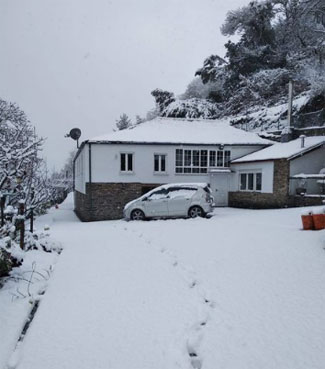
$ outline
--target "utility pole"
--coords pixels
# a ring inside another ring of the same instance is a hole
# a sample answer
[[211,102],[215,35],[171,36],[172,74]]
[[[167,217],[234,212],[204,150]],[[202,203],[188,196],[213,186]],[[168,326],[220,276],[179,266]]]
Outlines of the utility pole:
[[293,96],[293,82],[290,78],[289,83],[289,90],[288,107],[288,118],[287,116],[288,122],[288,127],[292,128],[292,114]]

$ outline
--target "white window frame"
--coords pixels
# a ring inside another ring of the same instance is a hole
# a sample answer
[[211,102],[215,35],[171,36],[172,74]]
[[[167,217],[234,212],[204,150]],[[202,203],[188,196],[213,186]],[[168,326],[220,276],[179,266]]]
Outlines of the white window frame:
[[[167,153],[154,153],[153,158],[153,168],[154,174],[166,175],[167,173]],[[165,170],[163,171],[161,170],[162,156],[166,157],[165,158]],[[158,156],[159,156],[158,165],[158,171],[155,170],[155,157]]]
[[[195,174],[204,175],[208,173],[208,168],[229,168],[231,159],[231,150],[220,150],[216,149],[198,148],[193,148],[195,149],[183,147],[175,149],[175,174],[181,175],[185,174]],[[206,157],[207,166],[201,166],[201,152],[206,150],[207,154],[207,159]],[[176,165],[177,150],[182,150],[182,165]],[[199,152],[199,166],[193,166],[194,158],[194,154],[195,150]],[[185,151],[190,151],[190,165],[185,165]],[[222,152],[222,166],[217,166],[218,160],[218,152]],[[211,165],[210,155],[211,151],[215,153],[215,158],[214,163],[216,165]],[[226,162],[225,161],[225,152],[229,152],[229,165],[225,166]],[[177,171],[178,168],[182,171]]]
[[[262,170],[255,170],[257,171],[250,170],[246,170],[244,171],[240,171],[239,174],[239,191],[242,192],[262,192],[263,180],[263,174]],[[249,177],[249,175],[253,175],[253,189],[248,189]],[[257,175],[260,174],[261,178],[261,189],[257,189]],[[242,175],[246,175],[245,188],[242,188],[241,183],[242,185]]]
[[[134,152],[120,152],[120,162],[119,160],[120,173],[125,174],[133,174],[134,172]],[[128,155],[132,155],[132,168],[130,171],[129,166]],[[122,170],[122,155],[125,155],[125,170]]]

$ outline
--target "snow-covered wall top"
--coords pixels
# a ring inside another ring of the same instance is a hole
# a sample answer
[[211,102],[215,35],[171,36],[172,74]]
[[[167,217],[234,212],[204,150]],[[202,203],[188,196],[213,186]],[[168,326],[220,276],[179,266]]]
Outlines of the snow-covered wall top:
[[235,128],[231,126],[227,122],[218,120],[193,120],[174,118],[156,118],[152,120],[127,129],[115,132],[105,135],[93,138],[88,142],[110,142],[145,143],[176,144],[206,144],[210,145],[221,144],[234,145],[238,144],[261,145],[268,145],[273,142],[260,138],[256,133],[246,132],[240,129]]
[[289,159],[294,157],[297,155],[302,154],[311,150],[325,143],[325,136],[316,136],[312,137],[305,137],[304,147],[301,147],[301,138],[285,143],[277,143],[272,146],[253,153],[245,156],[241,158],[235,160],[231,163],[238,163],[252,161],[274,160],[279,159]]

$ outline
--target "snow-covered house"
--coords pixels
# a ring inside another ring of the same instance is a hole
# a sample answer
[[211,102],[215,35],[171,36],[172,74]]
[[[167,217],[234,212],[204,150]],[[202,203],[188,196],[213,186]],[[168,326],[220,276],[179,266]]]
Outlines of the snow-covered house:
[[325,188],[324,183],[325,175],[320,173],[325,166],[325,136],[307,137],[303,136],[295,140],[284,143],[277,143],[271,146],[238,159],[232,160],[231,167],[234,174],[234,181],[237,185],[237,190],[229,192],[229,205],[237,207],[260,208],[271,208],[292,206],[317,205],[321,205],[325,197]]
[[[270,141],[260,138],[257,134],[248,132],[232,127],[225,122],[206,120],[190,120],[167,118],[158,118],[131,128],[88,140],[82,143],[75,158],[75,168],[74,173],[75,181],[75,211],[83,221],[120,218],[125,204],[153,188],[162,184],[180,182],[208,182],[213,192],[216,204],[220,206],[228,206],[228,193],[236,191],[238,185],[234,180],[235,176],[231,169],[231,161],[262,149],[272,144]],[[261,181],[261,191],[264,191],[265,182]]]

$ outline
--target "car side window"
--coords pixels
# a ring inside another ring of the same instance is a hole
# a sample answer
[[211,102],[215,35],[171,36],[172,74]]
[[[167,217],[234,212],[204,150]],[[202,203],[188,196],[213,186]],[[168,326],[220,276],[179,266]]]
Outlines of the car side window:
[[167,191],[165,189],[161,189],[161,190],[156,191],[151,194],[148,198],[150,200],[156,200],[163,199],[167,197]]
[[192,197],[197,190],[193,188],[181,187],[172,187],[168,189],[168,195],[170,199],[172,199],[178,197],[188,198]]

